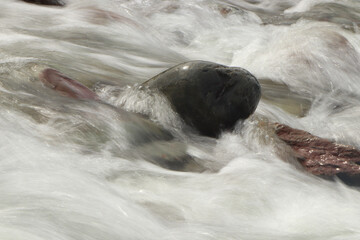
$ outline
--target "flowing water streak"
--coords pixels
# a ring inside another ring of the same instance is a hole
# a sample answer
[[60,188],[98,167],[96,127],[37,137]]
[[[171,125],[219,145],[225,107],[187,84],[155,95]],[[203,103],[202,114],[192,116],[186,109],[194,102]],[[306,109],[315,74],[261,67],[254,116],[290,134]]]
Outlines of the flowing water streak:
[[[360,6],[358,1],[261,0],[185,0],[69,0],[65,8],[42,7],[12,0],[1,0],[0,7],[0,133],[0,239],[50,239],[78,240],[83,239],[333,239],[360,239],[360,191],[338,182],[327,181],[305,174],[288,155],[286,147],[274,138],[265,123],[276,121],[360,148],[359,98],[360,92],[359,42]],[[210,61],[247,68],[266,85],[266,94],[252,118],[238,124],[233,132],[224,133],[218,140],[202,137],[186,127],[161,96],[139,90],[137,85],[165,69],[183,61],[197,59]],[[105,103],[67,99],[44,87],[37,78],[39,71],[50,66],[96,90]],[[171,171],[153,164],[158,158],[157,152],[166,155],[176,152],[180,157],[190,156],[206,170],[200,173]],[[150,115],[151,121],[123,110]],[[288,108],[304,111],[298,114]],[[174,139],[168,136],[168,131],[175,135]]]

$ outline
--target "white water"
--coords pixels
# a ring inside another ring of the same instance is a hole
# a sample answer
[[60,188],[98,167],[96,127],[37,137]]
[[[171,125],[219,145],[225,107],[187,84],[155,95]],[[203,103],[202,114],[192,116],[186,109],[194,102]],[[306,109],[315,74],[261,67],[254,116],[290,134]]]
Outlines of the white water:
[[[0,29],[0,239],[58,240],[159,239],[305,239],[358,240],[360,236],[360,191],[338,182],[330,182],[310,175],[300,170],[287,154],[284,146],[269,136],[261,121],[281,122],[336,141],[360,147],[360,67],[359,63],[360,39],[358,28],[360,17],[360,5],[358,1],[270,0],[263,1],[157,0],[69,0],[66,8],[41,7],[12,0],[0,0]],[[195,59],[206,60],[245,68],[259,78],[285,84],[294,92],[311,100],[313,104],[305,117],[300,118],[267,101],[261,101],[254,115],[231,132],[225,133],[217,140],[199,136],[189,131],[161,97],[146,94],[128,87],[144,81],[165,69],[183,61]],[[44,87],[37,78],[39,71],[46,67],[52,67],[96,90],[106,104],[68,99]],[[206,170],[200,173],[171,171],[153,164],[153,153],[159,148],[166,154],[189,154]],[[133,116],[117,110],[118,108],[149,114],[151,119],[172,132],[177,138],[169,142],[156,140],[156,132]],[[320,13],[332,6],[337,17],[318,20],[319,13],[311,14],[315,6],[321,3]],[[226,15],[221,9],[231,5],[236,9]],[[285,18],[296,15],[307,17],[294,21]],[[338,6],[333,3],[342,4],[346,14]]]

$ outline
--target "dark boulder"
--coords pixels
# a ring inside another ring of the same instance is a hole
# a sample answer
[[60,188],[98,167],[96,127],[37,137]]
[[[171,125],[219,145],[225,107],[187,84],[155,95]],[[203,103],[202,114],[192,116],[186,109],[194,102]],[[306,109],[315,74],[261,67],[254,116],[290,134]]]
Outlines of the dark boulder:
[[31,3],[41,5],[58,6],[65,6],[65,3],[63,1],[59,0],[21,0],[28,3]]
[[221,131],[231,129],[239,119],[246,119],[254,112],[260,99],[261,91],[260,86],[256,78],[246,70],[236,67],[229,67],[211,62],[199,61],[193,61],[182,63],[163,72],[144,83],[143,86],[160,91],[170,102],[174,110],[181,116],[185,123],[197,129],[201,134],[212,137],[217,137]]
[[318,176],[322,176],[327,178],[338,177],[347,184],[350,185],[360,186],[360,151],[352,146],[340,144],[315,136],[303,130],[295,129],[283,124],[275,124],[275,132],[278,137],[293,149],[299,161],[308,172]]

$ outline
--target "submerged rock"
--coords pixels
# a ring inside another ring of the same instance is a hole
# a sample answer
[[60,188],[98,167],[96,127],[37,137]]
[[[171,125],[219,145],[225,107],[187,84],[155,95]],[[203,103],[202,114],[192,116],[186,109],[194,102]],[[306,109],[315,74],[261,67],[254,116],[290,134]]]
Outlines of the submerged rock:
[[174,109],[182,118],[184,122],[198,130],[201,134],[212,137],[217,137],[221,131],[231,129],[239,119],[246,119],[254,112],[260,99],[261,92],[259,83],[253,75],[244,69],[236,67],[229,67],[211,62],[199,61],[193,61],[182,63],[163,72],[144,83],[143,86],[160,91],[169,101]]
[[262,100],[276,106],[289,113],[295,115],[299,117],[304,117],[308,112],[312,104],[311,97],[307,96],[303,93],[301,94],[290,90],[290,89],[287,85],[276,82],[270,79],[259,79],[262,91]]
[[295,129],[283,124],[275,124],[275,132],[278,137],[293,149],[299,161],[307,171],[315,175],[327,177],[333,177],[337,176],[347,184],[352,185],[360,186],[360,151],[351,146],[339,144],[313,135],[303,130]]
[[[57,71],[51,68],[43,70],[40,74],[39,79],[48,87],[54,90],[64,96],[77,99],[98,100],[98,104],[104,108],[109,108],[116,111],[119,115],[120,122],[124,129],[123,135],[132,147],[125,153],[120,151],[119,157],[127,156],[129,158],[140,158],[167,169],[179,171],[184,171],[199,172],[204,171],[203,167],[197,163],[195,159],[187,153],[187,147],[185,143],[177,142],[169,131],[149,120],[142,115],[125,111],[114,107],[101,101],[95,92],[94,92],[81,83],[68,77]],[[92,142],[92,138],[99,143],[104,142],[111,141],[107,135],[91,124],[84,124],[81,129],[76,129],[76,132],[82,132],[86,139],[82,139],[77,136],[69,136],[70,140],[72,137],[78,144],[89,145],[93,148],[98,144]]]
[[65,6],[65,3],[63,1],[59,0],[21,0],[28,3],[31,3],[41,5],[60,6]]
[[91,90],[82,84],[76,81],[65,76],[59,72],[53,69],[45,69],[40,75],[40,79],[47,87],[51,88],[60,93],[63,95],[79,99],[87,99],[98,100],[98,96]]
[[154,141],[150,143],[142,145],[136,148],[136,152],[140,153],[141,158],[147,159],[148,161],[153,163],[164,168],[176,171],[195,172],[202,172],[206,170],[205,167],[199,164],[194,157],[190,156],[187,152],[187,144],[173,140],[171,141]]
[[258,14],[261,18],[264,24],[281,25],[291,25],[301,20],[305,20],[325,22],[330,22],[338,25],[347,30],[352,31],[356,33],[360,25],[360,17],[358,13],[359,9],[355,7],[351,8],[347,6],[343,3],[339,1],[338,3],[330,2],[326,2],[315,4],[312,8],[305,12],[283,13],[275,15],[273,13],[259,12]]

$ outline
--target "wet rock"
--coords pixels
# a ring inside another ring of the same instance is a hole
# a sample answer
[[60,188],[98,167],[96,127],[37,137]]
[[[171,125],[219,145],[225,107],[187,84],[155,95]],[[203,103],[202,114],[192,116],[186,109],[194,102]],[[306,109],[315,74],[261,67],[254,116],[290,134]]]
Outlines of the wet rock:
[[[119,122],[124,129],[123,135],[128,141],[130,148],[126,153],[120,151],[119,157],[125,156],[129,158],[138,159],[143,159],[164,168],[177,171],[184,171],[199,172],[204,171],[204,167],[198,164],[194,158],[187,153],[187,148],[186,144],[174,140],[174,136],[168,131],[160,126],[147,119],[142,115],[125,111],[114,107],[98,100],[103,112],[107,107],[111,113],[114,109],[118,116]],[[41,72],[39,79],[48,87],[56,91],[65,96],[77,99],[81,99],[100,100],[95,93],[81,83],[67,77],[61,73],[53,69],[46,69]],[[78,126],[73,134],[68,133],[68,138],[81,145],[85,146],[89,146],[92,150],[96,150],[96,146],[100,149],[103,143],[111,141],[107,135],[106,131],[102,131],[100,126],[96,127],[93,123],[89,124],[85,121],[87,123]],[[86,116],[95,119],[99,116],[91,116],[88,111]],[[80,132],[82,137],[75,135]]]
[[114,12],[101,9],[94,7],[84,7],[83,9],[86,11],[85,14],[87,16],[87,20],[95,24],[104,25],[113,22],[120,22],[132,26],[130,27],[141,28],[141,26],[135,21],[127,17],[120,15],[119,14]]
[[154,141],[150,143],[142,145],[135,150],[140,153],[140,157],[154,164],[162,167],[168,169],[176,171],[195,172],[201,172],[205,171],[205,167],[196,162],[196,159],[195,159],[187,153],[187,145],[181,142],[176,141]]
[[290,90],[290,89],[287,85],[276,82],[269,79],[259,79],[260,85],[261,85],[262,93],[261,99],[264,101],[276,106],[291,114],[295,115],[299,117],[303,117],[307,114],[310,109],[312,102],[311,96],[307,96],[303,93],[301,94]]
[[180,64],[163,72],[144,83],[143,86],[160,91],[169,101],[174,109],[182,118],[184,122],[198,130],[201,134],[212,137],[217,137],[222,130],[227,130],[231,129],[239,119],[247,119],[255,110],[259,101],[261,93],[260,86],[256,78],[246,70],[236,67],[229,67],[211,62],[199,61],[192,61]]
[[31,3],[41,5],[58,6],[65,6],[65,3],[63,1],[59,0],[21,0],[28,3]]
[[76,81],[65,76],[61,73],[53,69],[45,69],[40,75],[40,79],[45,85],[46,86],[60,93],[65,96],[68,96],[73,98],[82,99],[87,99],[98,100],[98,96],[91,90],[82,84]]
[[305,12],[298,12],[286,14],[282,14],[276,15],[267,13],[263,13],[259,14],[262,19],[264,24],[285,25],[289,25],[293,24],[302,19],[314,21],[326,22],[330,22],[338,25],[346,29],[351,31],[356,32],[360,25],[359,8],[355,7],[351,8],[339,2],[340,3],[320,3],[313,6],[309,11]]
[[278,137],[292,148],[297,156],[299,161],[307,171],[315,175],[327,177],[333,177],[337,176],[347,184],[352,185],[360,186],[360,151],[351,146],[339,144],[313,135],[303,130],[295,129],[283,124],[275,124],[275,132]]
[[[171,140],[174,138],[171,133],[147,119],[142,115],[135,113],[127,112],[121,109],[118,109],[101,101],[95,92],[94,92],[78,81],[68,78],[58,71],[49,68],[42,71],[39,78],[44,84],[46,86],[65,96],[77,99],[98,100],[100,104],[102,104],[103,108],[108,107],[117,111],[121,116],[122,124],[127,131],[124,134],[130,143],[135,145],[139,145],[155,141],[162,140],[166,141]],[[129,136],[125,135],[129,134]]]

